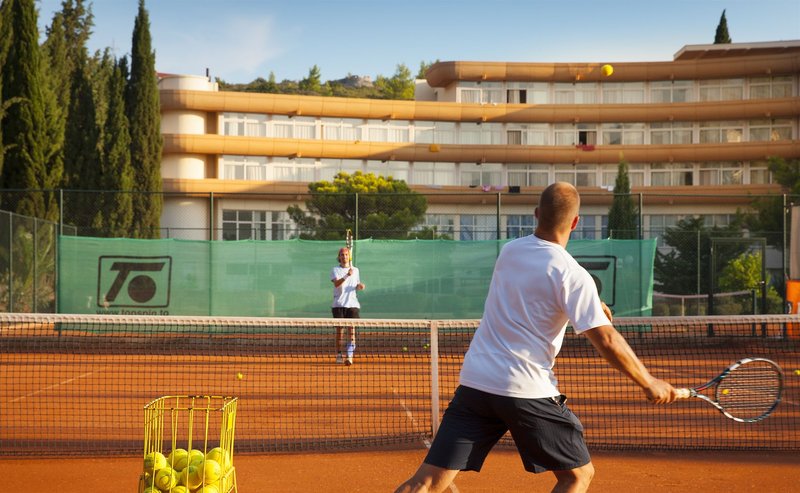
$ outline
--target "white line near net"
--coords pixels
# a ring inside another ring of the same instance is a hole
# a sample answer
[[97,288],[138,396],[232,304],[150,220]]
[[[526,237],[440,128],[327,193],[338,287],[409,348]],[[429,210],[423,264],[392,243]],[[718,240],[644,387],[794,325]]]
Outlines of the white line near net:
[[65,380],[27,394],[16,398],[8,402],[12,402],[10,403],[21,401],[38,394],[57,387],[68,384],[76,380],[81,379],[94,374],[96,371],[91,371]]
[[[404,401],[400,396],[398,392],[397,388],[392,388],[393,392],[403,410],[415,429],[420,429],[421,427],[411,411],[406,405]],[[427,439],[423,432],[421,434],[421,438],[423,443],[428,450],[431,446],[431,441]],[[452,493],[460,493],[454,482],[450,484],[449,489]]]

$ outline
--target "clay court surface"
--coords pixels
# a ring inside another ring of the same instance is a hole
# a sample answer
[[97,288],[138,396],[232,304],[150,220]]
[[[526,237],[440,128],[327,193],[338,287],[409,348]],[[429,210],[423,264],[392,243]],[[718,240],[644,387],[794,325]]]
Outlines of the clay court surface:
[[[795,452],[632,452],[595,452],[596,477],[589,491],[596,493],[653,493],[658,492],[735,493],[739,492],[786,493],[799,491],[800,457]],[[389,492],[415,470],[424,455],[424,449],[351,453],[242,455],[235,459],[239,493],[288,492]],[[140,458],[89,458],[40,460],[22,459],[0,460],[0,474],[4,479],[4,490],[31,493],[135,492],[141,467]],[[456,479],[454,492],[490,492],[549,491],[555,481],[551,474],[532,475],[523,470],[514,450],[504,449],[492,451],[481,473],[462,473]]]

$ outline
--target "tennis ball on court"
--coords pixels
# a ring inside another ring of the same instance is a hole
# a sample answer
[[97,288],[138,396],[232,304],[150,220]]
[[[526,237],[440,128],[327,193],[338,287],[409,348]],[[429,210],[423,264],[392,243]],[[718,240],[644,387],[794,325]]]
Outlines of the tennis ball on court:
[[158,452],[150,452],[145,456],[144,461],[144,472],[152,475],[157,471],[165,467],[167,462],[165,457],[162,453]]
[[176,471],[180,471],[184,469],[188,464],[188,451],[181,448],[177,448],[172,450],[167,457],[167,464],[171,467]]
[[240,372],[237,372],[236,377],[237,379],[242,380],[244,378],[244,374]]
[[215,447],[209,451],[206,455],[206,459],[216,461],[221,467],[223,473],[229,469],[231,465],[231,458],[229,453],[220,447]]
[[203,483],[207,485],[214,483],[219,480],[222,475],[222,470],[221,466],[217,461],[213,460],[206,459],[203,464],[199,466],[203,471]]
[[614,70],[612,65],[608,64],[606,64],[601,67],[601,71],[603,75],[607,77],[611,75],[612,75]]
[[155,486],[164,491],[168,491],[172,488],[177,485],[178,481],[178,477],[176,472],[171,468],[169,466],[165,466],[156,473],[154,483],[155,481]]

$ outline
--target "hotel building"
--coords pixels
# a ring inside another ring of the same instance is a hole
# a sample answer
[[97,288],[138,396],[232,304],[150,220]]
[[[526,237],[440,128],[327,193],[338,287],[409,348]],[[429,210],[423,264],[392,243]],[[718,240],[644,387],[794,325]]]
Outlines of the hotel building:
[[459,240],[505,238],[529,233],[533,226],[532,211],[541,190],[556,179],[573,183],[583,195],[582,218],[576,237],[602,238],[620,159],[627,160],[633,194],[639,199],[644,237],[656,236],[687,215],[703,215],[707,226],[727,224],[738,209],[748,208],[753,195],[782,193],[767,168],[767,158],[800,159],[800,40],[685,46],[669,61],[639,62],[607,61],[615,68],[609,77],[601,74],[602,63],[437,62],[417,84],[415,101],[381,100],[220,91],[207,77],[164,75],[159,81],[164,142],[162,165],[164,200],[161,236],[194,239],[285,239],[297,234],[285,208],[303,202],[309,181],[330,180],[340,171],[372,173],[401,179],[429,198],[426,224]]

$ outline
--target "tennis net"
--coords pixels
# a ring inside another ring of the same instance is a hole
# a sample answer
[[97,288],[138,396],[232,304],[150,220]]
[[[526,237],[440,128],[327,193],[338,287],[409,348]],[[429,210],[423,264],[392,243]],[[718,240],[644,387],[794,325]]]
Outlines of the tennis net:
[[[457,383],[462,360],[478,320],[347,320],[357,327],[357,350],[353,367],[335,364],[333,319],[175,317],[96,315],[0,314],[0,456],[61,456],[134,455],[142,453],[144,405],[165,395],[213,395],[238,397],[236,453],[251,453],[421,447],[430,440]],[[587,442],[595,449],[653,449],[800,450],[800,370],[800,315],[747,316],[618,318],[615,324],[655,375],[683,388],[700,385],[740,358],[756,356],[773,359],[785,369],[785,387],[782,402],[770,418],[755,424],[735,423],[697,399],[662,407],[647,403],[641,391],[602,360],[586,338],[569,330],[555,368],[562,389],[585,426]]]

